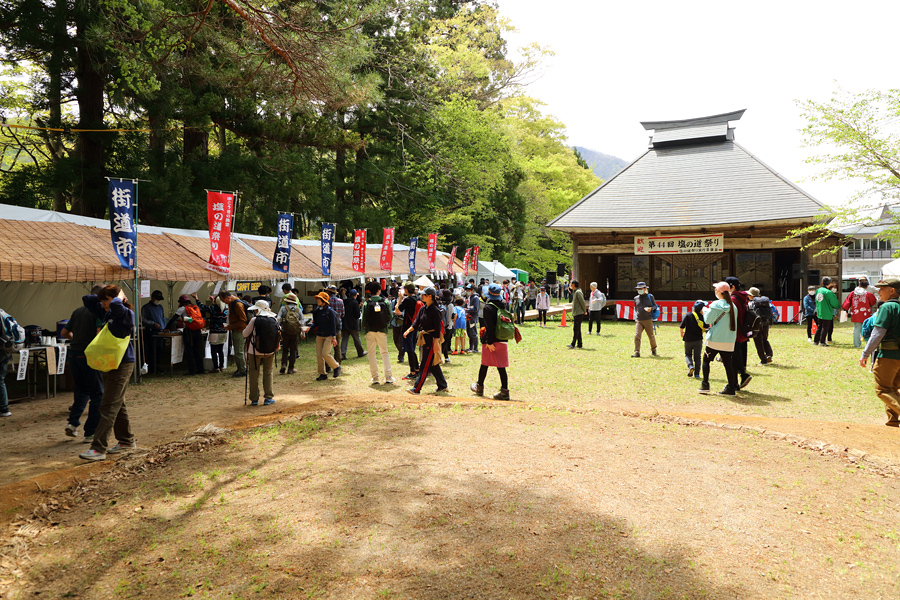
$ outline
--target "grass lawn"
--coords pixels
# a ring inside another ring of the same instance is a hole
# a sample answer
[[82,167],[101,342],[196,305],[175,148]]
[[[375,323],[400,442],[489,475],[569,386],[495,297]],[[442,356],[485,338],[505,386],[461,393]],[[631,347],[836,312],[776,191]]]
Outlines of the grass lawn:
[[[859,350],[852,347],[852,329],[849,323],[837,325],[834,335],[835,344],[831,348],[813,347],[806,339],[805,326],[781,325],[771,328],[770,339],[774,353],[774,364],[761,367],[752,341],[748,349],[748,369],[754,380],[734,398],[698,395],[698,381],[688,377],[677,323],[661,323],[658,330],[659,357],[651,357],[647,340],[643,340],[641,359],[632,359],[634,322],[603,321],[602,334],[589,336],[583,326],[584,349],[572,351],[565,346],[571,341],[572,327],[558,328],[558,321],[543,329],[532,322],[520,327],[525,342],[511,345],[510,389],[514,400],[564,407],[586,408],[612,402],[636,402],[659,408],[670,407],[687,410],[879,424],[884,420],[883,404],[875,397],[872,374],[858,366]],[[469,396],[468,385],[477,378],[479,358],[475,355],[456,357],[444,369],[452,395]],[[344,376],[318,385],[332,393],[361,390],[369,385],[368,360],[352,358],[345,362]],[[314,378],[314,344],[301,344],[298,378]],[[720,362],[711,368],[711,386],[714,392],[724,387],[725,375]],[[492,368],[486,382],[486,393],[500,389],[497,373]],[[393,364],[395,378],[406,372],[403,365]],[[393,393],[404,393],[399,381]],[[392,361],[397,354],[390,340]],[[427,383],[423,391],[433,390],[433,383]],[[348,356],[357,356],[351,345]],[[276,395],[280,379],[276,378]]]

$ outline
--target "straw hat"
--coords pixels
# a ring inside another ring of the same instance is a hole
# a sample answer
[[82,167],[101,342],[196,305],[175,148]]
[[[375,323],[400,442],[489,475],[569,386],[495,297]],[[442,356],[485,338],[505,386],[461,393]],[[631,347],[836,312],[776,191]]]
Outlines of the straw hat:
[[289,293],[284,296],[284,297],[283,301],[288,303],[297,304],[298,300],[297,296],[293,293]]

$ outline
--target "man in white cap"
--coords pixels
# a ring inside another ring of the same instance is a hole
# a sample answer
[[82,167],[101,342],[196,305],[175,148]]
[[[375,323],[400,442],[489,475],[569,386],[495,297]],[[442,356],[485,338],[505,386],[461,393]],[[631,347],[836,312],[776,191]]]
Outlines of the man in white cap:
[[876,394],[884,403],[888,419],[885,425],[893,427],[900,427],[900,279],[893,277],[887,277],[874,284],[878,291],[879,297],[884,303],[876,314],[872,333],[863,351],[859,362],[862,367],[866,367],[868,357],[874,353],[875,361],[873,368]]

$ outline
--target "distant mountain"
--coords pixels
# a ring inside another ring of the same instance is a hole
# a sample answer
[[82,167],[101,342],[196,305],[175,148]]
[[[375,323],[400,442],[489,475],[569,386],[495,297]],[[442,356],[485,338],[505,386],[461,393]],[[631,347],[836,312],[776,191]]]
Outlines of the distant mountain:
[[583,147],[575,146],[574,148],[578,151],[596,175],[605,181],[611,178],[629,164],[629,162],[620,158]]

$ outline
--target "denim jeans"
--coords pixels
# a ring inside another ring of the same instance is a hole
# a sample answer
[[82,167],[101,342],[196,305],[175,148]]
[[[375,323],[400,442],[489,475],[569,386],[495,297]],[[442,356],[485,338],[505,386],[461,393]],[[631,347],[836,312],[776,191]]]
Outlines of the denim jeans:
[[8,398],[5,380],[7,374],[7,370],[11,355],[0,350],[0,413],[6,413],[8,410]]
[[853,344],[855,348],[860,348],[861,344],[862,322],[853,322]]
[[75,386],[72,405],[68,419],[68,423],[77,428],[80,424],[80,419],[86,406],[88,407],[88,415],[84,428],[84,436],[93,436],[100,420],[100,407],[104,389],[102,381],[102,374],[88,366],[85,356],[73,356],[70,362],[70,366]]

